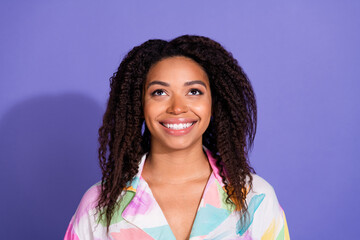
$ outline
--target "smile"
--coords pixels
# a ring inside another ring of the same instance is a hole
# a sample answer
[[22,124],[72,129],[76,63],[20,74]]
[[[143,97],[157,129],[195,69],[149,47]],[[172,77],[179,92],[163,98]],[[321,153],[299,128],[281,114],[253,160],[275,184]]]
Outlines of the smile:
[[180,130],[185,129],[190,127],[196,122],[191,122],[193,123],[185,123],[173,124],[165,123],[161,123],[164,127],[169,128],[167,129]]

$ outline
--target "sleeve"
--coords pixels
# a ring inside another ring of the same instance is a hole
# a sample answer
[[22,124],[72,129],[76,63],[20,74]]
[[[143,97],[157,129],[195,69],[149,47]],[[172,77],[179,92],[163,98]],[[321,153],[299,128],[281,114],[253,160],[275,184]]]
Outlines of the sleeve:
[[261,240],[274,240],[272,239],[281,240],[290,240],[288,228],[284,211],[282,210],[277,214],[278,215],[273,217],[270,223],[266,226],[265,231],[261,236]]
[[70,221],[69,225],[65,234],[64,240],[80,240],[78,236],[75,232],[73,225],[75,217],[76,216],[72,217],[71,221]]
[[254,196],[258,198],[258,203],[261,199],[261,203],[258,205],[258,209],[255,211],[254,220],[252,226],[252,231],[256,238],[256,239],[267,240],[290,240],[289,232],[286,220],[285,214],[279,203],[274,190],[273,187],[264,180],[261,181],[260,187],[261,191]]

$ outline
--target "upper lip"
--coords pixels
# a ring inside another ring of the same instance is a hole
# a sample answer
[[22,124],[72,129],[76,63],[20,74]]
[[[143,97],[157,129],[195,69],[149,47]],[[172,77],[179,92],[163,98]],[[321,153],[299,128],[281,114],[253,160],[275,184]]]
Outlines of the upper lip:
[[190,118],[169,118],[159,121],[160,123],[165,124],[173,124],[188,123],[192,123],[197,121],[197,120]]

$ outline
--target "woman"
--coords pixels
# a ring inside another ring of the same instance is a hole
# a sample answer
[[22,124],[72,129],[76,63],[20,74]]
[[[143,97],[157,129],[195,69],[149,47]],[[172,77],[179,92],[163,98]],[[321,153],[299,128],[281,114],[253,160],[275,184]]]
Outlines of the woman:
[[103,175],[101,183],[90,188],[85,194],[68,228],[65,239],[267,239],[289,239],[285,216],[278,202],[272,187],[264,180],[255,174],[248,162],[248,153],[254,139],[256,128],[256,104],[255,97],[251,84],[236,60],[218,43],[206,37],[185,35],[168,42],[161,40],[150,40],[131,50],[121,63],[117,71],[111,79],[111,89],[108,104],[99,133],[99,157]]

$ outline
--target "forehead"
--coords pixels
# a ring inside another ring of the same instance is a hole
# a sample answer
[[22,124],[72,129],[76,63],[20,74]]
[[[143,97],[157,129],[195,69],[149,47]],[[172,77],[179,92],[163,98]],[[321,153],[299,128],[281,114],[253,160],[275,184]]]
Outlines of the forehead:
[[171,82],[198,80],[202,80],[206,83],[208,83],[208,77],[206,73],[203,69],[198,63],[191,59],[186,57],[180,56],[175,56],[177,57],[172,57],[164,59],[158,62],[151,67],[147,75],[146,84],[154,80],[158,80],[162,81]]

